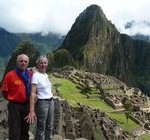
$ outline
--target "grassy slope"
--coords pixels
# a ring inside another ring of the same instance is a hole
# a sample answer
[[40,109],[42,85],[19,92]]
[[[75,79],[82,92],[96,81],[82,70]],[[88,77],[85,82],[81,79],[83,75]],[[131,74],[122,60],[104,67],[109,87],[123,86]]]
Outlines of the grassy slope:
[[81,94],[80,92],[81,91],[77,89],[75,84],[66,79],[57,78],[53,78],[52,80],[53,84],[58,83],[62,84],[59,87],[60,91],[60,95],[68,101],[71,105],[75,107],[79,105],[76,104],[79,103],[90,106],[92,108],[98,108],[102,110],[109,111],[113,110],[112,109],[111,107],[106,104],[106,103],[99,99],[87,99],[86,95]]

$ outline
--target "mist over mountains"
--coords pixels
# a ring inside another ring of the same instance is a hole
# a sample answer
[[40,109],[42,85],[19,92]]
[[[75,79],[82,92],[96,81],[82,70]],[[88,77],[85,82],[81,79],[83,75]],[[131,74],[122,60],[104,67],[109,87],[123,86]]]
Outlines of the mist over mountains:
[[14,48],[21,42],[26,40],[30,40],[31,41],[35,44],[35,48],[42,52],[40,53],[43,54],[44,54],[48,51],[52,51],[59,47],[59,46],[64,38],[65,37],[58,34],[51,33],[44,35],[41,33],[31,33],[33,34],[25,33],[11,33],[7,31],[4,29],[0,28],[0,37],[1,35],[0,42],[1,49],[0,53],[0,57],[5,57],[11,55]]

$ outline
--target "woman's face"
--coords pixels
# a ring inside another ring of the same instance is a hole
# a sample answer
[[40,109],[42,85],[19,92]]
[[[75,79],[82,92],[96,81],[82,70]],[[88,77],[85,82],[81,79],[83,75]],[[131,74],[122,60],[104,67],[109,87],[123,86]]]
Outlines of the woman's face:
[[37,65],[38,71],[42,73],[45,73],[47,68],[48,62],[49,61],[45,58],[41,58],[38,62]]

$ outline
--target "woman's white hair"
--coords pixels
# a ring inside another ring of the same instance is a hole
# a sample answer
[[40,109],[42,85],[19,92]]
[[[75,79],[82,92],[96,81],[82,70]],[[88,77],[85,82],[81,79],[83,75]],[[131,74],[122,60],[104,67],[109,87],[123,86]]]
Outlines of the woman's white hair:
[[46,59],[48,63],[48,58],[45,56],[39,56],[37,59],[36,64],[40,62],[41,60]]

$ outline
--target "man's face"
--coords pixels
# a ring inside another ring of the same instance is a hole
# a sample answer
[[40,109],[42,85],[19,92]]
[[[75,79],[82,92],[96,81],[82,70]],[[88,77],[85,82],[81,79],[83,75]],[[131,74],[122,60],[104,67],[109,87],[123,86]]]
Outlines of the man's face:
[[26,71],[24,70],[28,67],[29,61],[29,60],[28,56],[27,56],[23,54],[21,55],[19,55],[17,59],[17,64],[18,68],[22,71]]

